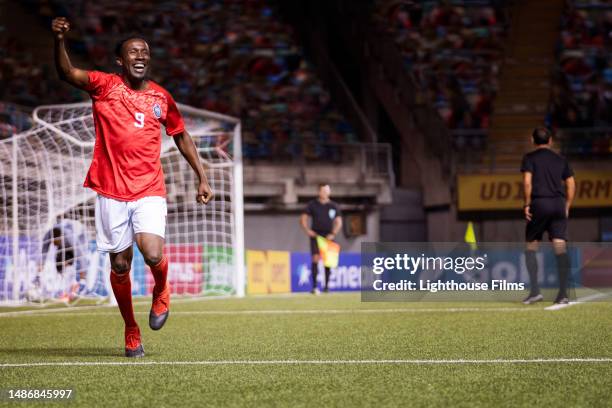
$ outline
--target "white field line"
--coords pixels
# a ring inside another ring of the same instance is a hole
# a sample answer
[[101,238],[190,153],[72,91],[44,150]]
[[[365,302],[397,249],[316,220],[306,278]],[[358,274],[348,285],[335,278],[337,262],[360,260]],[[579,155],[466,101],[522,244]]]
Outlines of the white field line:
[[[545,309],[529,307],[483,308],[471,307],[473,308],[418,308],[412,309],[406,308],[384,309],[298,309],[281,310],[276,309],[252,310],[225,310],[171,311],[171,316],[180,315],[280,315],[305,314],[313,314],[317,315],[328,314],[363,314],[416,313],[443,313],[486,312],[520,312],[541,311]],[[118,311],[84,312],[77,310],[53,309],[58,311],[54,313],[39,311],[21,311],[0,313],[0,318],[5,317],[18,317],[48,315],[51,314],[55,316],[103,316],[107,315],[118,316]],[[135,314],[149,315],[149,311],[136,311]],[[83,311],[86,308],[78,308]]]
[[[0,317],[7,315],[14,315],[18,314],[23,315],[28,315],[45,314],[49,313],[53,314],[57,313],[64,314],[86,310],[110,308],[116,307],[117,306],[107,303],[99,304],[86,306],[68,305],[64,307],[50,308],[45,308],[45,306],[41,306],[36,309],[0,313]],[[192,303],[203,301],[224,300],[236,300],[241,299],[234,296],[225,295],[221,296],[199,297],[186,297],[171,300],[173,304]],[[150,296],[139,297],[134,298],[133,305],[150,305],[151,301]],[[253,295],[248,298],[255,299],[263,299],[267,297],[280,297],[283,295],[299,296],[302,294],[271,294],[267,295]]]
[[536,358],[534,359],[446,359],[436,360],[419,359],[359,360],[219,360],[197,361],[113,361],[106,362],[97,361],[60,361],[20,363],[0,363],[0,368],[41,367],[64,367],[75,366],[79,367],[94,366],[212,366],[235,365],[476,365],[499,364],[548,364],[571,363],[612,363],[612,358]]
[[[184,297],[176,299],[173,299],[172,303],[190,303],[204,301],[219,300],[238,299],[242,299],[235,296],[227,295],[219,295],[220,296],[197,297],[199,296],[188,297]],[[140,296],[133,300],[133,305],[146,304],[151,304],[151,295],[144,296]]]
[[[107,308],[116,306],[109,303],[101,303],[86,306],[70,305],[64,302],[52,303],[55,304],[63,304],[65,307],[47,308],[44,304],[35,309],[11,312],[5,312],[10,314],[19,313],[27,314],[38,313],[63,313],[75,311]],[[229,295],[219,295],[219,296],[197,297],[199,296],[187,297],[183,297],[171,300],[173,304],[190,303],[224,300],[240,300],[245,299]],[[299,293],[292,293],[290,294],[276,294],[254,295],[249,295],[248,300],[258,300],[276,298],[313,297],[310,293],[303,294]],[[134,297],[133,305],[151,305],[151,300],[150,295]],[[334,297],[341,296],[346,296],[347,294],[342,293],[338,294],[334,294]],[[1,317],[4,313],[0,313]]]
[[[244,300],[246,299],[251,300],[282,299],[303,297],[306,298],[311,298],[314,296],[309,292],[303,292],[299,293],[284,293],[262,294],[252,294],[242,298],[231,295],[200,296],[185,296],[172,301],[175,303],[190,303],[202,301],[227,300]],[[136,301],[135,299],[134,304],[151,304],[151,294],[140,296]],[[358,295],[360,292],[350,292],[344,293],[340,292],[332,294],[335,297]]]
[[71,314],[77,311],[86,310],[98,310],[109,307],[105,305],[93,305],[91,306],[76,306],[72,308],[67,307],[46,309],[20,310],[22,311],[4,312],[0,313],[0,317],[7,316],[7,317],[14,316],[40,315],[55,314]]
[[[206,311],[178,311],[172,312],[173,315],[182,314],[236,315],[245,314],[322,314],[379,313],[406,313],[481,312],[518,312],[542,310],[553,311],[599,299],[611,296],[612,293],[599,293],[586,296],[568,304],[560,305],[553,305],[545,308],[521,307],[481,308],[477,307],[455,308],[433,308],[411,309],[406,308],[384,309],[335,309],[275,310],[262,310]],[[115,308],[117,305],[102,305],[80,306],[61,308],[26,310],[0,313],[0,317],[37,316],[49,314],[60,315],[97,315],[116,314],[112,312],[88,313],[80,313],[83,311]],[[171,303],[188,303],[206,300],[236,299],[234,296],[222,297],[188,298],[177,299]],[[134,305],[145,304],[150,304],[150,300],[134,301]],[[146,314],[149,312],[135,312],[139,314]],[[262,295],[261,299],[271,295]]]
[[576,301],[570,302],[567,304],[555,304],[551,306],[546,307],[545,310],[553,311],[558,310],[583,303],[600,299],[610,296],[610,293],[598,293],[590,295],[577,299]]

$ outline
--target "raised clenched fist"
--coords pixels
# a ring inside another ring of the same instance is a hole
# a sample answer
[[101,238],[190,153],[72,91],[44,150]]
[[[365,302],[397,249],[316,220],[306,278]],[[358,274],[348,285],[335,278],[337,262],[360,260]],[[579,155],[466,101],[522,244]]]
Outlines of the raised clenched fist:
[[64,38],[64,34],[70,30],[70,24],[66,18],[64,17],[58,17],[52,20],[52,30],[56,37],[56,38],[60,40]]

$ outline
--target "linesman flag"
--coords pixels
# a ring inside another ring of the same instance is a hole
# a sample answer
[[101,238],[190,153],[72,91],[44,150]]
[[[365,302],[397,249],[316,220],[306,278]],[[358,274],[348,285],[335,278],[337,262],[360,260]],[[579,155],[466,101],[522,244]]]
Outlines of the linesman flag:
[[317,236],[317,243],[319,250],[321,256],[325,267],[334,268],[338,266],[339,261],[340,245],[336,243],[321,236]]
[[471,250],[473,251],[477,249],[477,243],[474,228],[472,221],[468,222],[467,227],[464,238],[465,242],[469,244]]

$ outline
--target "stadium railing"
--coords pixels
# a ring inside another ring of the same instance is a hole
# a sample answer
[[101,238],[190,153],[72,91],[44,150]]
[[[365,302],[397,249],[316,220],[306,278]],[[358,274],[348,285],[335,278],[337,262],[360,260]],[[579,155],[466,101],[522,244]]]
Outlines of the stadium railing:
[[562,153],[571,156],[587,155],[596,156],[610,156],[612,153],[612,127],[597,127],[595,128],[583,128],[561,129],[557,132],[557,139],[560,144]]
[[[459,172],[477,172],[516,171],[520,164],[516,162],[516,157],[520,157],[534,148],[527,137],[524,141],[511,141],[489,140],[487,129],[464,129],[452,131],[452,147],[455,153],[455,162]],[[553,147],[565,156],[576,162],[595,162],[601,165],[608,161],[612,153],[612,127],[604,127],[600,128],[586,128],[558,129],[555,133]]]
[[[376,181],[393,186],[395,182],[395,177],[392,164],[392,156],[391,145],[384,143],[323,143],[312,141],[295,141],[297,142],[277,143],[272,145],[272,150],[261,157],[245,155],[245,181],[251,178],[263,182],[277,181],[281,178],[294,178],[300,184],[312,183],[324,180],[331,183],[342,183]],[[245,146],[245,151],[249,150],[249,146]]]

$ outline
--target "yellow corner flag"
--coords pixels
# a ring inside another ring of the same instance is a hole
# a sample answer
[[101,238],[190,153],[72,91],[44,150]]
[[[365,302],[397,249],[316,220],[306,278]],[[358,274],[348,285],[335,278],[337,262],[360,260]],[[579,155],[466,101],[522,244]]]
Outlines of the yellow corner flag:
[[473,224],[470,220],[470,222],[468,222],[467,227],[464,238],[465,242],[469,244],[471,250],[476,250],[477,248],[477,243]]
[[320,253],[323,260],[324,266],[330,268],[334,268],[338,266],[339,261],[340,245],[321,236],[317,236],[317,244]]

